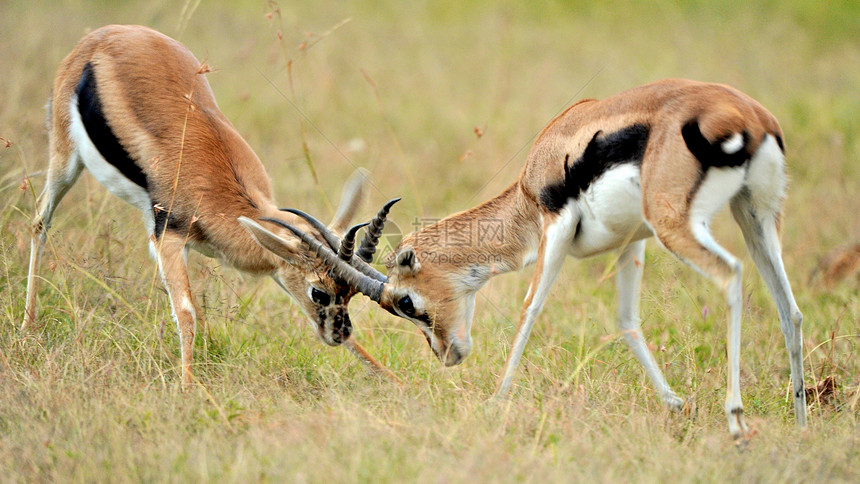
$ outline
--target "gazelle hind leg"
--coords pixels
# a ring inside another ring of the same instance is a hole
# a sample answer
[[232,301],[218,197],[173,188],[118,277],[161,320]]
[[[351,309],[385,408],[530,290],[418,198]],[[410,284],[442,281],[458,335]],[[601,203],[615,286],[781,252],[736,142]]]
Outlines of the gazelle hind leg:
[[168,292],[172,310],[172,315],[177,325],[180,342],[181,358],[182,386],[187,388],[193,382],[192,361],[193,342],[196,330],[197,308],[192,295],[187,271],[185,237],[167,230],[163,232],[160,239],[151,238],[151,249],[157,260],[163,282]]
[[570,207],[564,207],[558,216],[549,221],[545,218],[543,233],[538,250],[536,267],[532,282],[521,312],[520,321],[515,337],[514,342],[505,365],[503,376],[500,381],[495,394],[497,398],[506,396],[509,390],[517,367],[522,355],[536,319],[540,313],[551,288],[562,267],[572,237],[575,229],[575,216]]
[[731,204],[732,214],[742,230],[746,244],[755,263],[771,294],[777,309],[789,356],[796,423],[800,427],[806,427],[806,399],[803,376],[802,333],[802,323],[803,317],[795,301],[783,263],[777,227],[778,213],[767,211],[763,213],[757,211],[748,193],[744,192],[735,197]]
[[78,180],[83,168],[83,164],[76,152],[66,154],[60,153],[52,153],[51,161],[48,168],[46,185],[37,200],[37,212],[33,222],[33,235],[31,241],[31,249],[28,272],[24,319],[22,325],[22,331],[35,323],[37,315],[36,301],[37,297],[38,275],[41,256],[54,213],[59,203],[74,183]]
[[624,340],[645,370],[650,380],[666,406],[673,409],[680,408],[684,402],[670,387],[652,354],[648,348],[640,326],[639,311],[639,301],[645,251],[645,239],[628,244],[621,252],[618,262],[616,281],[618,304],[618,329],[622,332]]
[[[734,167],[711,167],[704,174],[681,176],[670,171],[654,172],[648,175],[653,179],[662,178],[660,182],[683,188],[672,192],[678,198],[645,197],[645,213],[660,242],[675,255],[717,284],[726,296],[729,312],[729,322],[727,330],[728,376],[725,410],[731,435],[736,439],[747,439],[748,433],[743,417],[743,409],[740,388],[740,347],[742,304],[742,263],[714,241],[709,225],[715,213],[729,202],[743,187],[746,167]],[[650,190],[643,172],[643,194]],[[696,166],[695,157],[691,161],[682,166]]]
[[726,297],[729,311],[729,321],[727,333],[728,377],[725,410],[731,435],[736,439],[746,439],[748,432],[743,417],[743,410],[740,386],[740,354],[742,299],[742,263],[719,246],[708,231],[698,234],[697,238],[703,249],[699,254],[677,254],[683,259],[715,282],[723,291]]
[[[736,439],[744,439],[748,436],[743,417],[743,409],[740,388],[740,350],[742,299],[742,263],[719,246],[708,231],[701,230],[695,236],[691,233],[686,241],[674,233],[672,246],[662,239],[664,245],[678,257],[711,280],[722,290],[727,300],[729,312],[729,321],[727,332],[728,376],[725,410],[731,435]],[[662,236],[658,231],[658,237]]]
[[777,309],[789,356],[796,422],[799,427],[806,426],[806,406],[803,376],[802,333],[802,315],[795,302],[782,260],[778,226],[782,202],[785,195],[786,182],[783,152],[774,136],[768,134],[751,160],[745,189],[735,196],[731,202],[732,214],[742,230],[749,251],[772,296]]

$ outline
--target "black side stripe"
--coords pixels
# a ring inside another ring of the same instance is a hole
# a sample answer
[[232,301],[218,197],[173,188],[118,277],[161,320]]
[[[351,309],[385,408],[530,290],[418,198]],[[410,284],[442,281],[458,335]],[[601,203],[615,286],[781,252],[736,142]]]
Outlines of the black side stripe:
[[723,151],[721,144],[729,138],[722,138],[710,143],[701,132],[697,119],[693,119],[687,122],[680,131],[689,151],[698,159],[702,167],[702,171],[706,172],[710,167],[738,167],[746,163],[751,157],[749,150],[750,136],[746,131],[742,131],[743,145],[741,149],[734,153],[728,154]]
[[154,234],[156,239],[160,239],[166,230],[179,234],[185,237],[190,241],[199,242],[203,242],[207,240],[206,233],[198,220],[197,222],[193,216],[188,216],[179,212],[175,207],[173,211],[169,212],[167,206],[155,202],[153,205],[154,227]]
[[602,136],[602,131],[596,132],[578,160],[569,164],[569,154],[565,158],[565,178],[563,182],[546,186],[541,190],[540,197],[541,202],[549,211],[556,212],[560,211],[570,198],[575,200],[593,183],[607,171],[615,166],[626,163],[640,164],[644,155],[648,142],[650,130],[646,124],[635,124],[615,132]]
[[785,153],[785,149],[784,142],[781,136],[777,135],[775,135],[775,138],[778,145],[783,154]]
[[94,72],[91,63],[87,63],[84,67],[76,91],[78,102],[78,109],[87,134],[104,159],[115,167],[129,180],[148,191],[148,186],[146,176],[120,143],[107,121],[103,113]]

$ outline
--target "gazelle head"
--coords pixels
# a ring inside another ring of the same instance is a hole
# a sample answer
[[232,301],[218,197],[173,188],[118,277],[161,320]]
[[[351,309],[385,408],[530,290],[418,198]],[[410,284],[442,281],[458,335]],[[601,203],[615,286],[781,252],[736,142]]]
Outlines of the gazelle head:
[[434,354],[447,366],[457,365],[470,353],[472,346],[471,329],[477,291],[486,279],[481,268],[474,266],[465,266],[435,253],[421,250],[408,235],[386,261],[388,280],[379,302],[380,306],[395,315],[410,320],[421,330]]
[[[334,346],[341,344],[350,338],[353,329],[347,309],[351,298],[364,287],[352,278],[343,278],[339,272],[332,269],[333,261],[344,264],[362,276],[378,282],[386,280],[384,276],[355,255],[355,240],[357,231],[370,223],[358,224],[347,228],[357,209],[364,190],[364,173],[353,177],[346,185],[339,208],[332,222],[327,226],[308,214],[294,209],[282,209],[282,216],[264,217],[256,221],[246,217],[240,217],[239,222],[253,237],[260,246],[277,256],[279,263],[272,276],[279,286],[291,295],[311,322],[316,333],[326,344]],[[357,251],[359,256],[372,255],[382,229],[388,210],[396,200],[386,204],[371,224]]]

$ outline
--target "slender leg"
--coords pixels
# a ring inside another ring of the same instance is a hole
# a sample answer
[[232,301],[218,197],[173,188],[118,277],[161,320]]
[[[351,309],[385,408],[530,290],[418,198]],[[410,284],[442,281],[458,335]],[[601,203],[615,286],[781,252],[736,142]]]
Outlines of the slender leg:
[[727,332],[728,376],[725,410],[731,435],[737,440],[744,440],[748,438],[748,431],[743,418],[743,409],[740,388],[740,349],[742,302],[742,263],[718,245],[706,227],[696,231],[695,237],[691,233],[690,238],[694,243],[678,244],[679,234],[673,234],[678,246],[671,246],[664,241],[664,245],[682,260],[717,284],[724,293],[729,307],[729,321]]
[[[709,224],[715,213],[740,192],[745,182],[746,167],[710,168],[704,175],[697,174],[687,177],[663,167],[664,171],[657,170],[648,174],[643,167],[643,193],[647,193],[652,186],[644,182],[655,182],[657,176],[662,177],[663,186],[674,184],[684,189],[677,189],[668,195],[644,197],[644,209],[646,218],[653,228],[657,237],[668,250],[716,284],[725,295],[729,310],[729,320],[727,330],[728,375],[725,410],[731,435],[737,440],[746,440],[749,435],[743,417],[743,409],[740,388],[740,347],[742,304],[742,263],[717,243],[710,232]],[[688,165],[680,164],[676,166],[697,166],[697,162],[688,154],[690,161]],[[697,186],[690,181],[697,179],[701,181]],[[688,153],[686,149],[679,149],[678,153]]]
[[546,223],[538,251],[536,267],[529,293],[525,300],[521,313],[519,326],[505,366],[504,373],[495,394],[497,398],[506,396],[510,388],[513,377],[536,319],[540,313],[547,296],[563,264],[574,229],[573,216],[568,209],[564,209],[559,217]]
[[54,154],[49,166],[46,185],[39,197],[37,213],[33,221],[33,232],[27,282],[27,293],[25,301],[25,313],[22,325],[22,330],[28,329],[35,322],[37,315],[36,301],[37,297],[38,275],[41,256],[54,213],[57,206],[69,189],[78,179],[84,166],[76,154],[62,156]]
[[618,299],[618,328],[623,334],[624,340],[645,370],[652,383],[665,405],[671,408],[676,409],[682,406],[684,402],[670,387],[652,354],[649,350],[640,326],[639,311],[640,288],[642,279],[645,249],[645,241],[641,240],[632,243],[622,249],[618,264],[618,270],[616,280]]
[[758,214],[748,194],[742,193],[733,199],[731,205],[733,216],[740,226],[750,253],[775,302],[789,355],[796,422],[799,427],[806,427],[806,399],[803,376],[802,339],[802,315],[795,301],[783,264],[777,226],[779,214],[766,210]]
[[344,342],[344,346],[358,359],[378,375],[385,377],[398,384],[402,384],[402,383],[393,372],[376,359],[356,341],[355,337],[352,337]]
[[152,249],[156,256],[163,281],[168,293],[172,309],[173,317],[176,322],[180,339],[182,378],[182,387],[189,387],[193,380],[192,365],[192,356],[193,344],[196,328],[196,312],[187,272],[185,238],[168,230],[162,234],[161,239],[151,238]]
[[748,431],[743,419],[743,411],[740,384],[740,352],[741,330],[742,300],[742,265],[739,260],[733,258],[726,261],[728,266],[732,268],[733,274],[727,284],[723,284],[726,295],[730,313],[730,318],[727,337],[728,367],[729,375],[725,408],[729,424],[729,429],[732,436],[737,439],[747,439]]

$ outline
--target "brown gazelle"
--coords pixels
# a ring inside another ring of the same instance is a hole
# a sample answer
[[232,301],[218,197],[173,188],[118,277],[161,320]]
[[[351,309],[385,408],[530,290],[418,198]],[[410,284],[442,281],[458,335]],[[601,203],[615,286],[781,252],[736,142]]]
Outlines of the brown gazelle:
[[[280,225],[298,225],[326,244],[322,249],[375,280],[386,280],[383,275],[352,255],[355,231],[366,223],[347,230],[365,190],[366,175],[360,171],[346,184],[342,199],[329,228],[300,212],[279,210],[273,201],[269,179],[259,159],[218,108],[204,73],[209,71],[182,44],[149,28],[138,26],[106,26],[87,35],[61,63],[54,83],[50,108],[50,156],[46,186],[39,198],[30,258],[24,329],[35,322],[39,259],[57,205],[85,168],[106,188],[141,211],[149,242],[169,297],[180,338],[183,384],[192,383],[192,346],[200,311],[191,293],[186,264],[187,248],[220,258],[244,272],[270,276],[296,300],[322,340],[330,345],[345,344],[354,354],[380,371],[386,371],[352,339],[347,304],[357,290],[332,274],[300,240]],[[371,253],[387,211],[387,204],[358,250]]]
[[379,303],[390,312],[413,321],[424,333],[433,351],[446,365],[457,365],[471,350],[470,330],[477,291],[494,275],[537,264],[521,313],[519,326],[496,395],[506,395],[534,323],[567,255],[582,258],[616,249],[621,253],[617,262],[618,328],[667,406],[677,408],[684,403],[670,387],[647,346],[639,324],[638,303],[644,258],[644,239],[654,235],[665,248],[717,284],[727,297],[730,314],[728,328],[728,384],[725,410],[731,435],[743,439],[748,433],[743,420],[739,378],[740,337],[742,305],[741,262],[715,242],[708,227],[715,212],[728,203],[753,258],[775,301],[789,354],[796,424],[805,426],[806,415],[801,346],[801,314],[795,303],[782,262],[779,235],[781,207],[786,188],[782,134],[776,119],[756,101],[729,86],[681,80],[665,80],[633,89],[606,99],[581,101],[560,114],[537,137],[520,178],[500,195],[472,209],[458,213],[405,237],[387,262],[389,280],[380,292]]

